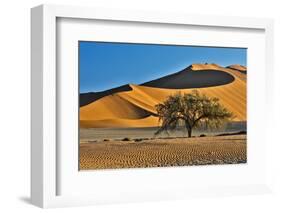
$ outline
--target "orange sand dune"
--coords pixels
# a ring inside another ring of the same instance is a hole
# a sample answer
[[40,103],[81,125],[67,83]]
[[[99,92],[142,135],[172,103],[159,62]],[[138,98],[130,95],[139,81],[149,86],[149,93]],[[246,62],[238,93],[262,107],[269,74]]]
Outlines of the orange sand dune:
[[118,95],[123,93],[115,93],[117,94],[110,95],[102,98],[85,106],[81,107],[80,108],[80,120],[102,120],[119,118],[120,119],[138,119],[146,117],[150,115],[152,113],[149,113],[144,109],[142,107],[138,107],[135,103],[129,100],[127,100],[120,95]]
[[80,121],[80,125],[85,128],[97,128],[101,127],[105,128],[109,128],[136,127],[147,127],[156,126],[158,123],[158,118],[152,115],[141,119],[122,119],[118,118],[101,120],[82,120]]
[[237,70],[242,72],[246,72],[247,70],[248,69],[244,66],[237,64],[233,64],[235,65],[231,65],[226,68],[228,68]]
[[151,86],[129,85],[132,90],[120,92],[103,97],[85,106],[80,107],[80,126],[85,128],[112,127],[141,127],[158,126],[158,118],[152,115],[156,115],[155,105],[164,101],[168,96],[178,92],[186,93],[190,93],[193,89],[197,89],[208,96],[219,98],[221,103],[236,116],[235,121],[246,121],[246,74],[237,71],[229,68],[224,68],[214,64],[193,64],[190,68],[191,71],[204,72],[208,72],[208,70],[215,70],[220,72],[218,73],[227,73],[234,77],[234,80],[229,83],[221,85],[221,82],[219,82],[222,78],[216,74],[213,78],[218,77],[218,86],[182,89],[158,88],[162,86],[158,83],[172,82],[170,80],[176,76],[181,75],[179,79],[184,81],[184,73],[189,72],[185,70],[169,76],[149,82]]
[[192,67],[192,70],[199,70],[199,71],[203,69],[203,70],[207,69],[214,70],[218,70],[226,72],[229,74],[230,74],[235,77],[237,77],[245,81],[246,81],[246,74],[247,68],[241,65],[232,65],[228,66],[225,68],[220,66],[216,64],[194,64],[190,67]]
[[208,69],[221,70],[219,69],[223,68],[218,65],[214,63],[209,64],[205,63],[207,64],[192,64],[191,66],[192,70],[204,70]]

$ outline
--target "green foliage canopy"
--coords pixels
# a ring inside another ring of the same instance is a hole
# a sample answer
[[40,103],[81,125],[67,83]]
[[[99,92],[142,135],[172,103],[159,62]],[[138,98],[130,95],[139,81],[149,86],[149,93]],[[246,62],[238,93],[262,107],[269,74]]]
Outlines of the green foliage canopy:
[[193,128],[202,127],[213,128],[217,128],[233,118],[233,114],[220,104],[218,98],[207,97],[206,95],[200,93],[196,90],[194,90],[190,93],[177,93],[168,97],[164,102],[156,105],[156,109],[159,120],[161,126],[155,134],[158,134],[164,131],[168,133],[169,130],[175,130],[178,126],[183,125],[185,126],[188,132],[188,136],[191,137],[192,131]]

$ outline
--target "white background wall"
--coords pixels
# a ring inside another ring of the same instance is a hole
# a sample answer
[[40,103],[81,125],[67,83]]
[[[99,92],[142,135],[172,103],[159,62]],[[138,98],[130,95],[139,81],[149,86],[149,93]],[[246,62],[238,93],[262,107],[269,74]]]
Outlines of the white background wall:
[[[2,0],[0,8],[1,23],[0,40],[0,91],[1,95],[0,110],[0,119],[1,123],[0,138],[0,207],[0,212],[36,212],[41,210],[29,204],[29,198],[30,158],[29,154],[30,144],[30,61],[30,8],[43,3],[49,3],[104,7],[175,12],[182,12],[194,14],[212,14],[238,16],[269,17],[275,19],[275,90],[273,94],[276,99],[275,104],[276,109],[281,108],[281,95],[280,91],[281,77],[280,71],[281,65],[279,58],[281,57],[281,24],[280,1],[268,0],[234,0],[230,1],[224,0],[172,0],[168,1],[160,0],[84,0],[77,1],[71,0],[42,1],[36,0]],[[232,212],[280,212],[281,208],[280,202],[281,198],[281,168],[277,163],[281,162],[279,154],[281,150],[281,139],[276,137],[276,141],[272,141],[273,153],[275,191],[272,195],[247,196],[204,199],[197,199],[182,201],[114,205],[104,206],[86,207],[67,209],[68,212],[75,212],[79,211],[88,212],[152,212]],[[279,124],[280,112],[276,112],[276,131],[278,136],[281,125]],[[47,211],[58,212],[66,210],[66,209],[47,210]]]

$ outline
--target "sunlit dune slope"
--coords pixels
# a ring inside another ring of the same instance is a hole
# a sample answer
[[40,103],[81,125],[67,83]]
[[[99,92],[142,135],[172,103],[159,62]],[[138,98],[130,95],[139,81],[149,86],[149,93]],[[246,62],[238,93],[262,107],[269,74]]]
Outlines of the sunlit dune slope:
[[231,65],[226,68],[228,68],[236,70],[243,72],[246,72],[247,70],[248,69],[244,66],[237,64],[233,65]]
[[92,92],[80,94],[80,107],[91,103],[99,99],[112,94],[119,92],[127,91],[131,90],[130,86],[127,84],[125,85],[111,89],[105,91],[97,92]]
[[112,127],[141,127],[158,126],[158,120],[156,116],[155,105],[164,101],[168,96],[178,92],[186,93],[190,93],[194,88],[208,96],[219,98],[221,103],[236,116],[235,121],[246,121],[246,72],[242,72],[229,68],[224,68],[214,64],[194,64],[181,71],[140,85],[134,85],[130,84],[126,91],[117,92],[98,99],[84,106],[80,107],[80,126],[85,128]]
[[[82,107],[80,107],[80,120],[98,120],[113,119],[117,118],[122,119],[140,119],[148,116],[152,114],[150,113],[141,107],[138,106],[132,101],[122,97],[122,94],[122,93],[126,93],[128,92],[123,92],[107,96],[96,101],[92,103]],[[130,92],[134,93],[135,92],[131,91]]]
[[154,116],[150,115],[150,116],[144,118],[138,119],[122,119],[118,118],[99,120],[82,120],[80,121],[80,125],[85,128],[97,128],[101,127],[106,128],[113,128],[140,127],[147,127],[156,126],[155,124],[159,123],[158,122],[158,118]]

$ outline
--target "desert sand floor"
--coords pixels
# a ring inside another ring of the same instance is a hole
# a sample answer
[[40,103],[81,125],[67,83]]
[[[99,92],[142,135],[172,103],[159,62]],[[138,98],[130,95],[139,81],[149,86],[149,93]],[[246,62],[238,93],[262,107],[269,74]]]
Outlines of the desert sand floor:
[[101,141],[89,143],[80,143],[80,170],[103,169],[128,168],[159,167],[180,166],[197,165],[220,164],[228,164],[245,163],[247,162],[246,149],[246,135],[232,135],[228,136],[215,136],[205,137],[183,138],[161,138],[140,140],[124,141],[119,140],[105,141]]

